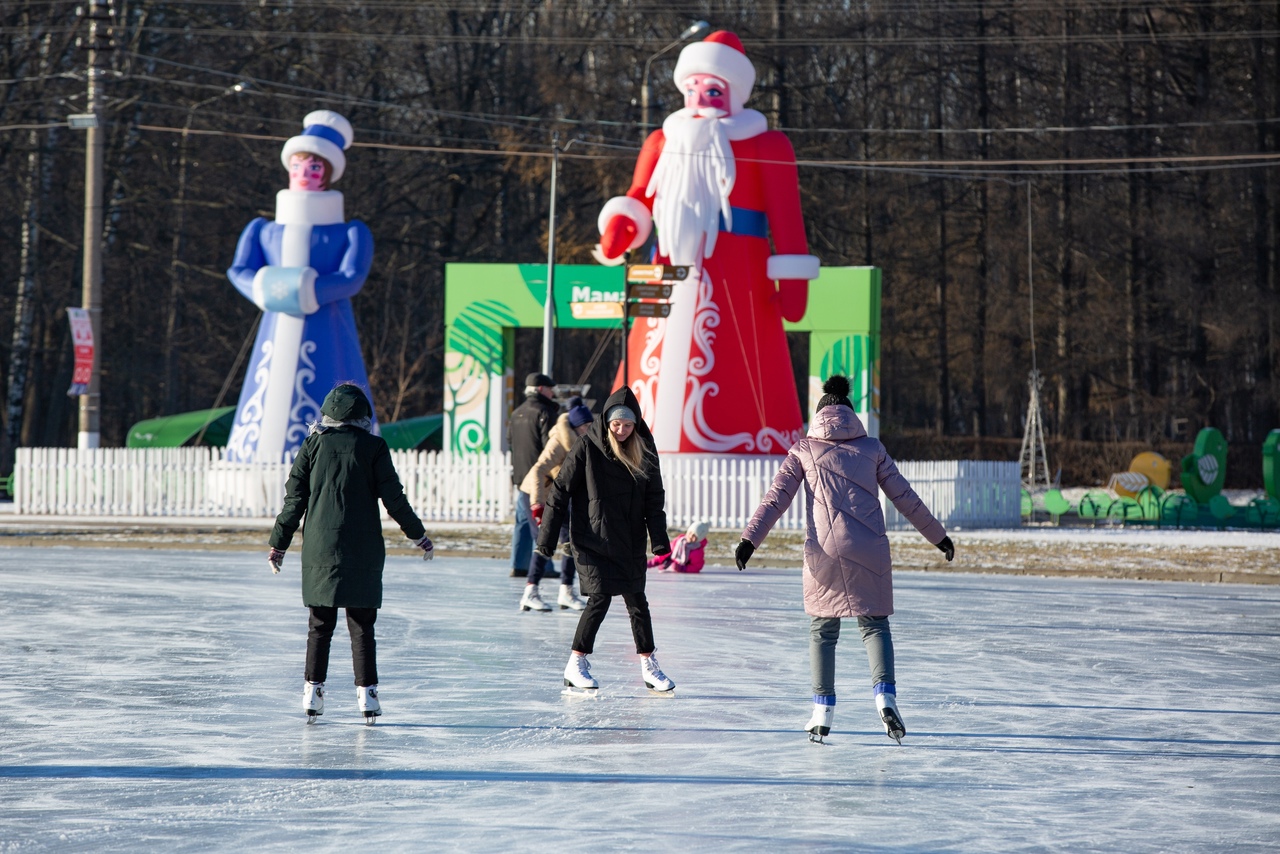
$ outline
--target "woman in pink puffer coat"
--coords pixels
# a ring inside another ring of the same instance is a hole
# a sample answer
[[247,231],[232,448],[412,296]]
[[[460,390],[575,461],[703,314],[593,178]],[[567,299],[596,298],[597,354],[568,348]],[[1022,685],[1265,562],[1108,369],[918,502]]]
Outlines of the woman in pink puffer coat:
[[793,446],[743,534],[735,556],[740,571],[804,485],[806,500],[806,536],[804,546],[803,584],[805,612],[811,617],[810,652],[814,712],[806,728],[815,742],[830,732],[835,703],[834,672],[841,617],[856,617],[872,670],[873,695],[888,736],[900,742],[906,731],[897,709],[892,640],[887,616],[893,613],[890,547],[878,493],[882,489],[897,510],[952,561],[955,550],[945,530],[903,477],[879,440],[868,436],[849,399],[849,382],[844,376],[828,378],[808,435]]

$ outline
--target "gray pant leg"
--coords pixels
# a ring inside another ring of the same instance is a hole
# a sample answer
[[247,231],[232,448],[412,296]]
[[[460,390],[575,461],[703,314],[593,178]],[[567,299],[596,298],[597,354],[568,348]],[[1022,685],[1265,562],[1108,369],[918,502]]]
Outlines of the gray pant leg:
[[871,617],[859,616],[857,620],[863,643],[866,649],[870,666],[872,686],[881,683],[895,684],[894,657],[892,640],[888,617]]
[[814,695],[835,695],[835,653],[840,631],[840,618],[811,617],[810,636],[810,657],[812,686]]

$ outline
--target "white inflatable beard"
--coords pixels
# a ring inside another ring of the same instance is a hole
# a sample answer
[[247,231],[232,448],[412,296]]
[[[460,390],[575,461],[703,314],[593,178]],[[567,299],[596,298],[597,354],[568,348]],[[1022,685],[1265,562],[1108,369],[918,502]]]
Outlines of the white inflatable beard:
[[712,108],[686,108],[670,115],[663,123],[664,146],[646,191],[647,196],[653,197],[653,223],[657,230],[659,253],[678,265],[696,265],[714,253],[722,214],[727,228],[732,226],[729,198],[736,179],[736,167],[725,122],[726,112]]

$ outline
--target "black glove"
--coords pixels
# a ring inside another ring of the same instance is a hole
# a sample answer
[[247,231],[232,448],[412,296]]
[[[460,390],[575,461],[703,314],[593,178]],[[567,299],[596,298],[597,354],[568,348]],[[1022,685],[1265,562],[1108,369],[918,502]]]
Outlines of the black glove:
[[735,560],[737,568],[740,572],[744,569],[754,552],[755,548],[752,543],[744,538],[740,542],[736,548],[735,553]]
[[553,558],[555,546],[554,545],[548,548],[544,548],[540,546],[535,547],[535,552],[544,557],[549,559]]
[[669,554],[671,550],[669,545],[661,545],[663,546],[658,546],[653,549],[653,556],[660,556]]
[[943,552],[947,561],[950,562],[954,559],[955,548],[949,536],[945,536],[942,540],[936,544],[936,548]]

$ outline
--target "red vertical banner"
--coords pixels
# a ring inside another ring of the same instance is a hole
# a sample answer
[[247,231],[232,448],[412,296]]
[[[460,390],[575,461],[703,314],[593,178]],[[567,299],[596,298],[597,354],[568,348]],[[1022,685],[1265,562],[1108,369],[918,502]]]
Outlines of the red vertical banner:
[[74,369],[71,387],[68,391],[68,395],[74,397],[86,394],[91,379],[95,349],[94,334],[88,309],[68,307],[67,312],[70,325],[74,350]]

